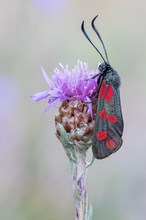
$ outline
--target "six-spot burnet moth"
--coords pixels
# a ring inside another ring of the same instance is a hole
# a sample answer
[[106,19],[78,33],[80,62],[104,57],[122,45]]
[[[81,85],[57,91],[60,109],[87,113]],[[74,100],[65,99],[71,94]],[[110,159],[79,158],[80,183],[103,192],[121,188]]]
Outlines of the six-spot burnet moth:
[[[90,39],[86,32],[84,28],[84,20],[82,23],[81,28],[83,33],[88,40],[100,55],[104,62],[98,66],[99,73],[97,82],[98,86],[96,98],[97,98],[97,111],[93,133],[92,147],[93,155],[98,159],[102,159],[117,151],[121,147],[122,143],[122,137],[123,129],[124,125],[123,120],[121,108],[120,97],[119,87],[121,82],[120,83],[120,78],[116,71],[111,67],[103,41],[99,33],[94,24],[95,20],[98,17],[96,16],[91,23],[93,29],[97,35],[103,47],[105,54],[105,59],[97,48]],[[96,74],[93,78],[97,76]]]

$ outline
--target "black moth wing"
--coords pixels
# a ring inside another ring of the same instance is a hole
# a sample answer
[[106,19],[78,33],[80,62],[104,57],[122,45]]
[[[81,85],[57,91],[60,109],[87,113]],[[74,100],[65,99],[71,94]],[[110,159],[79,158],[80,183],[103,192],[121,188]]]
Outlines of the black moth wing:
[[124,128],[122,113],[121,109],[120,94],[119,87],[120,83],[120,79],[118,75],[115,71],[111,70],[106,74],[106,75],[102,82],[98,97],[96,118],[94,127],[93,136],[92,148],[93,154],[97,159],[102,159],[117,151],[121,146],[123,141],[122,142],[123,126]]

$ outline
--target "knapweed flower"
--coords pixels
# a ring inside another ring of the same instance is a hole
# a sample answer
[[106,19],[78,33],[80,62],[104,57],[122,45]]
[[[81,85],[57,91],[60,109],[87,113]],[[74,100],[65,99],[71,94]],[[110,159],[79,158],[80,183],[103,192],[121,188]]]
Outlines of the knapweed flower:
[[[93,102],[96,96],[97,88],[97,78],[92,77],[98,74],[98,70],[89,70],[87,64],[80,61],[78,61],[74,69],[69,70],[68,65],[64,66],[60,64],[61,69],[56,68],[54,71],[54,75],[52,76],[52,80],[48,77],[44,69],[42,67],[42,73],[45,79],[49,86],[49,90],[41,92],[31,96],[31,100],[38,101],[45,99],[49,100],[48,101],[48,106],[46,109],[46,111],[53,107],[56,107],[57,103],[61,102],[61,106],[59,108],[59,114],[55,118],[56,123],[62,124],[65,129],[67,133],[69,133],[72,140],[83,141],[88,141],[91,137],[94,124],[94,116],[96,112],[96,103]],[[59,131],[57,131],[58,139],[60,135]]]
[[87,163],[86,156],[87,150],[91,147],[92,143],[92,136],[93,132],[94,122],[97,106],[97,101],[95,101],[96,96],[97,92],[97,84],[98,70],[94,70],[90,71],[87,64],[80,61],[78,61],[74,69],[69,70],[68,66],[64,66],[60,64],[62,70],[56,69],[54,70],[54,74],[51,80],[47,75],[43,68],[42,69],[43,75],[49,86],[49,90],[41,92],[31,96],[31,100],[38,101],[45,99],[49,100],[48,101],[48,106],[46,109],[46,111],[53,107],[60,102],[59,113],[55,116],[56,134],[58,138],[61,142],[64,148],[65,152],[68,157],[70,161],[71,174],[73,182],[73,187],[75,206],[75,213],[76,219],[92,219],[92,209],[91,205],[88,205],[88,197],[85,186],[87,169],[94,161],[94,156],[90,163]]

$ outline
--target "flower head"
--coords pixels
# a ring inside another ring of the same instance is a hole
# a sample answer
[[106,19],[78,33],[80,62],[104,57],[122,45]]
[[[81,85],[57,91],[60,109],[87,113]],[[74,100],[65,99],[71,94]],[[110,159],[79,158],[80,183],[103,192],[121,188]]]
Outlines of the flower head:
[[[57,67],[54,71],[54,75],[52,77],[53,81],[48,77],[44,69],[42,67],[42,73],[44,77],[50,88],[49,90],[34,94],[34,95],[30,98],[35,101],[39,101],[43,99],[48,99],[48,106],[46,110],[46,111],[52,107],[55,107],[57,103],[62,102],[66,100],[71,101],[76,100],[80,100],[84,102],[88,102],[90,103],[95,97],[97,89],[97,77],[95,78],[91,78],[96,75],[97,75],[97,70],[93,70],[89,71],[88,66],[86,63],[82,63],[81,61],[78,61],[77,64],[74,69],[70,70],[69,69],[67,64],[65,67],[61,64],[60,65],[61,69],[60,71]],[[92,106],[93,105],[89,104],[89,109],[92,110]]]

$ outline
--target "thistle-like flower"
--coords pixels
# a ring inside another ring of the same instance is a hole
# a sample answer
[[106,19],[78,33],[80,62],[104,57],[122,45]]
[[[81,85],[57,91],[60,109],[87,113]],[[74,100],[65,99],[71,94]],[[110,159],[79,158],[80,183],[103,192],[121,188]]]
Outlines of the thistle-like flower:
[[[96,75],[98,70],[93,70],[89,71],[87,64],[80,61],[78,61],[74,69],[69,70],[68,66],[64,66],[60,64],[62,70],[56,69],[54,70],[54,74],[52,78],[54,82],[49,78],[42,67],[42,73],[50,88],[48,91],[44,91],[36,94],[30,97],[35,101],[39,101],[43,99],[48,99],[48,106],[45,111],[47,111],[51,108],[56,106],[59,102],[62,102],[59,108],[59,114],[55,116],[56,127],[58,123],[62,124],[66,132],[68,133],[70,140],[74,140],[79,141],[83,143],[91,142],[91,138],[94,124],[94,120],[96,111],[96,103],[92,101],[95,99],[97,88],[97,78],[91,78]],[[60,139],[60,133],[58,127],[56,133],[58,138]]]
[[[94,122],[97,106],[97,102],[94,102],[95,97],[96,99],[98,70],[89,71],[87,64],[80,61],[78,61],[74,69],[70,70],[69,71],[68,66],[64,67],[61,63],[61,70],[56,68],[52,77],[53,81],[49,78],[42,67],[42,73],[50,88],[48,91],[44,91],[31,96],[32,100],[37,101],[44,99],[48,99],[48,105],[45,111],[49,110],[51,107],[55,107],[60,101],[59,113],[55,117],[56,130],[56,134],[58,138],[61,142],[70,161],[71,167],[71,174],[73,181],[73,186],[75,206],[75,210],[76,220],[91,220],[92,216],[92,207],[88,205],[88,198],[85,187],[87,168],[86,157],[86,153],[88,149],[92,144],[92,137]],[[89,163],[92,164],[93,160]]]

